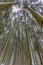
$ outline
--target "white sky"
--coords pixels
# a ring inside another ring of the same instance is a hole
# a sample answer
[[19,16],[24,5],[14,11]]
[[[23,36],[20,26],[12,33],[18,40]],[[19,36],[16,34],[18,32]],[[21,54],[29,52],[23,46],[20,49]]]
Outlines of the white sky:
[[16,12],[20,11],[20,8],[13,6],[12,5],[13,9],[12,12]]
[[40,1],[43,2],[43,0]]

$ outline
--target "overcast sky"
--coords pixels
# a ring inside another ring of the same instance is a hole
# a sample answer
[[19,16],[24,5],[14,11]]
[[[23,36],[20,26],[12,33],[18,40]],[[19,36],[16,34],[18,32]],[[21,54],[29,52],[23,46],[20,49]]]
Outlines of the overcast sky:
[[43,2],[43,0],[40,1]]

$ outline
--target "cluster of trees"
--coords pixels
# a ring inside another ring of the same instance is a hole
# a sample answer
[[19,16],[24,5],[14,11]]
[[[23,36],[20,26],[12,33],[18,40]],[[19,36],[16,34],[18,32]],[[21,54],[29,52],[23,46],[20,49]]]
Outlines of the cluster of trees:
[[[26,10],[22,9],[23,10],[18,11],[18,13],[12,12],[12,8],[9,8],[5,10],[6,11],[1,10],[0,17],[0,30],[2,29],[2,31],[0,31],[0,54],[0,58],[1,56],[3,61],[4,60],[6,65],[9,65],[10,61],[12,58],[11,59],[12,52],[16,53],[13,55],[15,55],[14,58],[13,57],[15,63],[13,64],[17,63],[15,62],[19,60],[15,60],[18,59],[18,55],[20,58],[20,54],[22,58],[20,59],[23,59],[19,62],[23,61],[22,62],[26,64],[24,65],[28,64],[27,65],[29,64],[32,65],[33,62],[35,63],[33,65],[37,65],[35,64],[40,65],[42,65],[42,58],[43,54],[42,51],[41,42],[39,42],[40,37],[43,37],[41,36],[42,32],[41,28],[42,29],[41,27],[40,29],[40,27],[36,21],[32,16],[31,13]],[[21,0],[22,2],[26,2],[24,1],[28,2],[31,0]],[[14,45],[15,47],[15,51],[12,50],[14,50],[13,47],[14,49]],[[2,52],[4,54],[1,55]],[[0,0],[0,1],[4,1],[2,0]],[[10,14],[13,13],[12,15]],[[14,18],[9,18],[12,17]],[[25,60],[24,58],[25,55]],[[9,1],[7,0],[5,0],[7,1]],[[17,1],[19,0],[15,0]],[[1,28],[3,27],[3,29]],[[6,45],[7,43],[7,47]],[[17,59],[16,57],[17,55]],[[10,1],[12,0],[9,0]],[[2,13],[3,12],[5,13]]]

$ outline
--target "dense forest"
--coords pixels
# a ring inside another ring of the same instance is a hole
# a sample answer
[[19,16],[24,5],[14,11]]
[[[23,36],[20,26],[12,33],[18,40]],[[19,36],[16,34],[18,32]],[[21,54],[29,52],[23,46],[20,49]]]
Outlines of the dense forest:
[[0,65],[43,65],[43,0],[0,0]]

